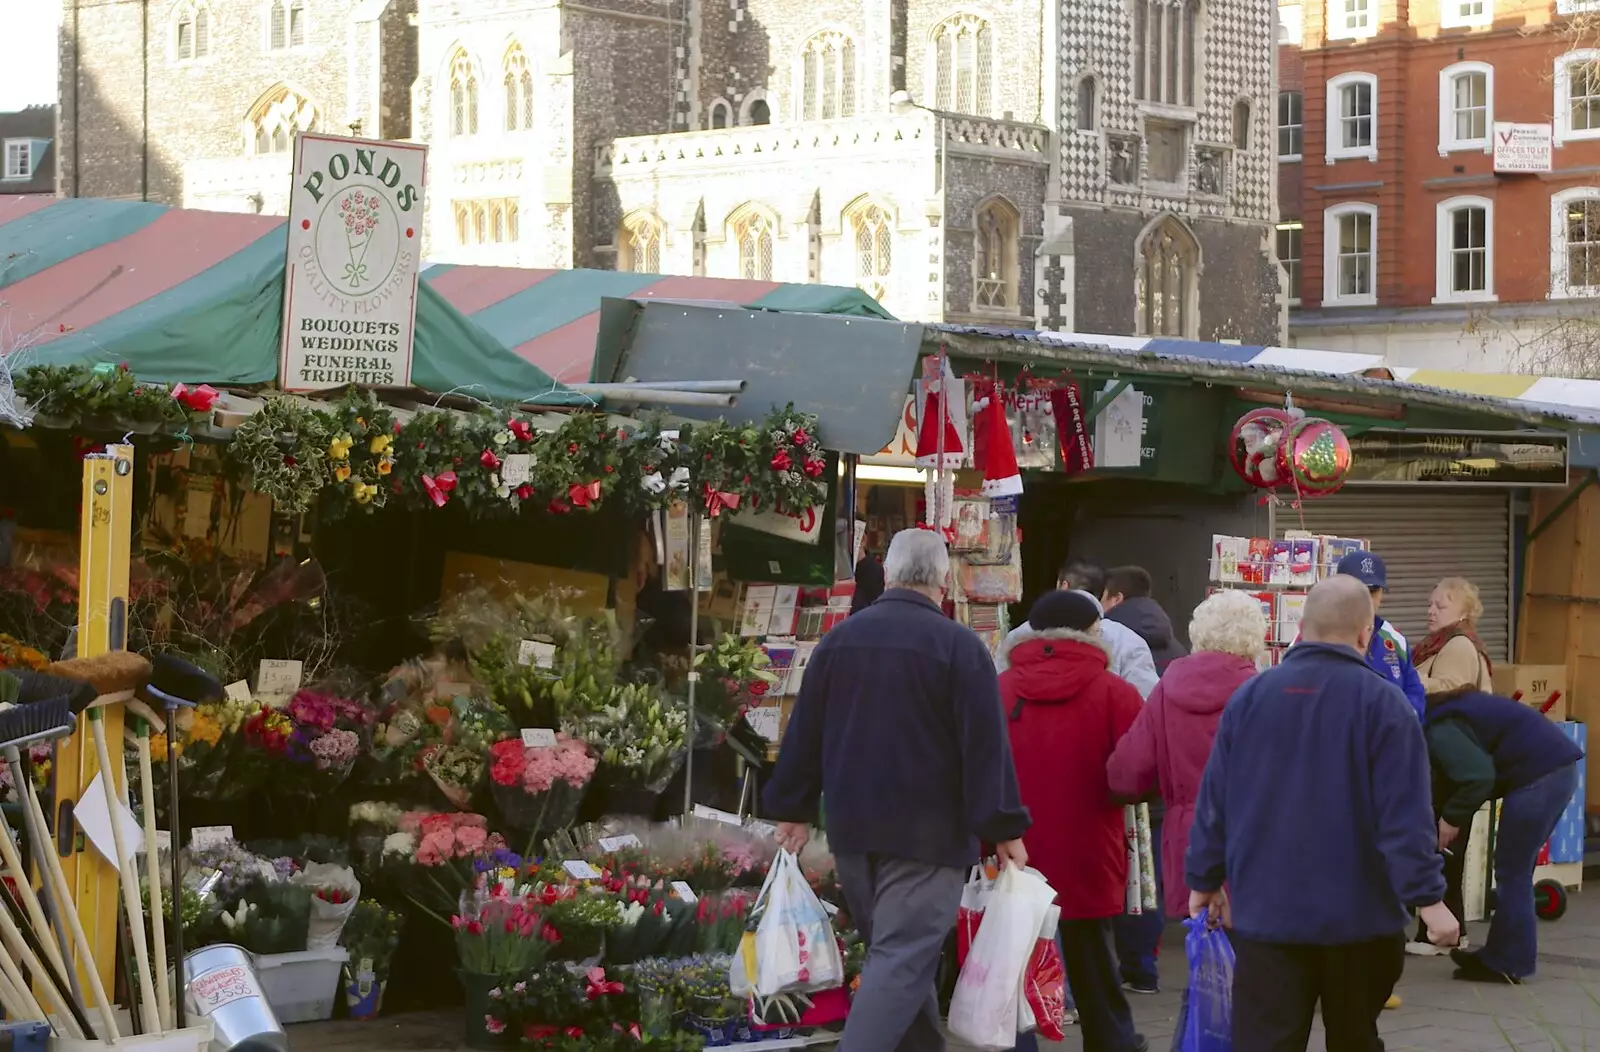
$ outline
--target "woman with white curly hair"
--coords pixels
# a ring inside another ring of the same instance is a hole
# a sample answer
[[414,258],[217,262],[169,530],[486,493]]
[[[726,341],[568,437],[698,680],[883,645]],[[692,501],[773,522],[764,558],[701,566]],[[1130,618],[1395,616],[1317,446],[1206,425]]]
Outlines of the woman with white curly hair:
[[1184,863],[1201,780],[1223,710],[1234,692],[1257,672],[1256,660],[1266,644],[1267,618],[1258,601],[1243,591],[1218,591],[1197,606],[1189,627],[1192,653],[1171,663],[1128,733],[1121,739],[1107,765],[1108,780],[1112,793],[1123,800],[1141,800],[1157,787],[1167,807],[1159,853],[1165,911],[1170,918],[1188,916],[1189,892],[1184,882]]

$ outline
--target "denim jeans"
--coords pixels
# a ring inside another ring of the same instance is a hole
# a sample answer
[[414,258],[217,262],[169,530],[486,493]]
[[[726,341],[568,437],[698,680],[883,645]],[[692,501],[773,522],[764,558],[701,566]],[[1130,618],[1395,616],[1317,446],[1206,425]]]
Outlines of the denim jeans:
[[1137,915],[1125,915],[1114,918],[1113,927],[1121,981],[1150,990],[1158,986],[1157,954],[1165,926],[1164,902],[1161,874],[1161,842],[1162,828],[1159,822],[1152,822],[1151,843],[1156,885],[1156,908]]
[[1500,973],[1519,979],[1532,975],[1536,969],[1537,939],[1533,889],[1533,874],[1538,856],[1577,789],[1577,766],[1572,763],[1508,794],[1503,800],[1494,852],[1494,868],[1496,881],[1495,908],[1487,939],[1479,957],[1483,964]]

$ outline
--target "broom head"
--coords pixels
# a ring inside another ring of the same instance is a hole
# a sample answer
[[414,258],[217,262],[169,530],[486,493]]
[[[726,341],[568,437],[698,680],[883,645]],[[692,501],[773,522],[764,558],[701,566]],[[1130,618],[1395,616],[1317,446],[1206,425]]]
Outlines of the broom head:
[[75,726],[75,719],[68,697],[63,695],[35,703],[14,705],[0,712],[0,749],[22,749],[39,742],[48,741],[71,735]]

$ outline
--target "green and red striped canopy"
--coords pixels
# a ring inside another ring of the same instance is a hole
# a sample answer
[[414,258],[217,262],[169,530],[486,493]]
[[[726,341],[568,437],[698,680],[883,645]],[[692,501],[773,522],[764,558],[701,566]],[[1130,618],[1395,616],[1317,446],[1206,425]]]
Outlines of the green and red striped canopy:
[[[155,381],[244,385],[268,383],[276,377],[282,309],[285,239],[283,218],[177,209],[141,202],[0,195],[0,352],[24,347],[30,360],[50,363],[127,361],[139,376]],[[461,390],[488,398],[559,404],[583,401],[563,385],[590,377],[602,297],[709,300],[778,310],[888,317],[874,301],[856,289],[749,281],[576,271],[437,265],[425,266],[418,294],[413,384],[431,391]]]

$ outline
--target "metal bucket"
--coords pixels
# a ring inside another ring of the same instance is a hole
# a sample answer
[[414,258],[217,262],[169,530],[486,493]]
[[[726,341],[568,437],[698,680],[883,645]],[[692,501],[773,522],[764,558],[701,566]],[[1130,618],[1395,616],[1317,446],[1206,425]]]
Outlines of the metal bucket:
[[207,1017],[215,1027],[210,1052],[288,1052],[289,1040],[264,995],[250,954],[240,946],[225,944],[208,946],[190,953],[184,961],[186,1010],[190,1017]]

